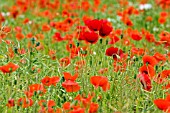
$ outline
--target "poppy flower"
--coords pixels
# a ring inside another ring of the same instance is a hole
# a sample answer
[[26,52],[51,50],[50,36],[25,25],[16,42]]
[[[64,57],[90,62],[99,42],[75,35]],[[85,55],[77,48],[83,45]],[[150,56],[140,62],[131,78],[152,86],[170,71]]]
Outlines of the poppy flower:
[[51,50],[50,48],[48,55],[49,53],[49,55],[52,60],[56,60],[56,55],[55,57],[56,51],[55,50]]
[[99,31],[99,35],[102,37],[108,36],[112,31],[113,29],[111,25],[109,25],[109,23],[107,21],[103,20],[102,23],[102,25]]
[[132,39],[138,41],[142,39],[142,37],[138,31],[137,30],[133,30],[135,31],[132,31],[131,36]]
[[148,32],[145,34],[145,39],[149,42],[155,42],[155,38],[154,35]]
[[150,64],[151,66],[155,66],[157,64],[157,60],[152,56],[146,55],[144,55],[142,59],[144,64]]
[[78,73],[74,74],[73,76],[69,73],[67,72],[62,73],[64,74],[64,77],[66,81],[68,80],[75,81],[77,79],[78,75]]
[[131,50],[132,57],[134,55],[139,55],[137,56],[143,55],[145,51],[143,50],[145,49],[141,48],[132,47]]
[[109,41],[109,44],[114,44],[120,40],[117,36],[114,36],[110,38],[112,39]]
[[97,89],[98,86],[102,87],[103,90],[106,91],[110,89],[110,85],[108,81],[108,78],[104,76],[92,76],[90,79],[91,84],[93,84]]
[[33,93],[36,92],[40,92],[38,93],[42,94],[46,92],[46,90],[42,84],[33,84],[29,86],[29,90],[27,90]]
[[79,60],[81,61],[77,61],[75,64],[75,70],[78,70],[84,67],[82,66],[85,66],[86,62],[83,60]]
[[76,47],[75,43],[73,41],[69,41],[66,45],[66,50],[70,52],[72,52],[70,51],[76,48]]
[[65,58],[61,58],[59,61],[61,66],[64,67],[68,66],[70,64],[71,60],[69,57],[63,57]]
[[21,33],[17,33],[16,36],[17,40],[25,39],[24,38],[25,36]]
[[42,84],[46,86],[50,86],[51,85],[50,81],[50,77],[47,76],[45,77],[41,80]]
[[108,72],[108,68],[101,68],[98,72],[99,74],[103,74]]
[[62,35],[58,32],[57,32],[53,35],[52,40],[53,38],[52,42],[59,42],[64,40],[64,38],[60,36]]
[[56,82],[57,84],[60,80],[60,77],[56,76],[52,76],[50,79],[50,81],[51,85],[52,85],[56,86]]
[[85,113],[85,108],[81,108],[80,106],[73,106],[73,110],[72,110],[68,113]]
[[11,107],[15,106],[15,102],[14,99],[9,99],[7,104],[5,105],[10,108]]
[[143,86],[144,90],[151,91],[152,86],[151,85],[151,81],[148,75],[149,74],[142,73],[144,74],[139,74],[138,77],[139,78],[141,83]]
[[89,113],[97,113],[97,111],[99,107],[100,106],[96,103],[91,102],[93,103],[90,104]]
[[153,78],[155,75],[155,71],[153,66],[149,64],[148,65],[144,65],[139,68],[139,72],[142,74],[146,74],[150,76],[149,77]]
[[80,94],[75,97],[74,100],[76,100],[82,103],[85,108],[90,105],[91,101],[94,96],[93,92],[92,94],[89,93],[87,97],[81,96]]
[[163,70],[160,74],[159,73],[157,77],[155,77],[154,81],[160,84],[169,80],[166,79],[170,76],[170,70]]
[[156,99],[155,98],[154,103],[159,109],[164,111],[165,113],[168,109],[169,112],[170,108],[170,101],[169,101],[165,99]]
[[70,25],[68,26],[72,26],[74,23],[73,19],[72,19],[69,17],[70,18],[66,18],[64,21],[64,23]]
[[48,100],[47,105],[48,107],[52,107],[56,105],[55,101],[53,100]]
[[41,100],[37,103],[41,106],[41,110],[40,108],[39,113],[46,113],[46,112],[50,113],[54,113],[54,109],[53,108],[56,104],[54,100],[47,100],[49,101],[43,100]]
[[53,100],[47,100],[49,101],[44,100],[40,100],[38,103],[40,106],[45,107],[44,105],[49,106],[47,107],[52,107],[56,105],[55,101]]
[[99,37],[98,38],[98,34],[93,31],[89,32],[84,32],[84,35],[83,33],[85,41],[90,42],[88,43],[95,44],[97,42]]
[[26,98],[31,98],[34,94],[34,92],[26,91],[24,91],[24,94],[28,97]]
[[101,27],[102,23],[102,21],[97,19],[93,19],[95,20],[89,20],[86,24],[91,31],[99,31]]
[[64,82],[63,81],[62,85],[66,90],[68,92],[76,92],[80,90],[80,88],[79,84],[73,81],[69,80],[68,80]]
[[11,32],[11,28],[8,26],[4,26],[2,30],[4,33],[10,33]]
[[114,60],[118,60],[116,59],[121,58],[123,57],[123,51],[121,49],[113,47],[109,47],[111,48],[106,49],[105,55],[110,56],[112,56]]
[[9,63],[3,66],[0,66],[0,70],[4,73],[10,73],[15,71],[20,67],[18,65],[11,62],[9,62]]
[[65,102],[63,105],[63,109],[65,110],[69,110],[71,107],[71,106],[70,102]]
[[17,105],[19,106],[23,106],[21,107],[25,108],[29,107],[33,105],[33,100],[30,98],[20,98],[19,100],[18,98]]
[[54,85],[55,87],[56,83],[57,83],[61,80],[60,79],[58,76],[54,76],[50,78],[51,77],[47,76],[45,77],[41,80],[41,81],[43,85],[47,86]]
[[51,29],[49,25],[48,24],[44,24],[42,27],[42,31],[50,31]]
[[166,22],[167,18],[163,17],[159,17],[158,21],[160,24],[164,24]]
[[166,59],[165,55],[162,54],[158,52],[156,52],[153,56],[158,62],[162,61],[166,61]]

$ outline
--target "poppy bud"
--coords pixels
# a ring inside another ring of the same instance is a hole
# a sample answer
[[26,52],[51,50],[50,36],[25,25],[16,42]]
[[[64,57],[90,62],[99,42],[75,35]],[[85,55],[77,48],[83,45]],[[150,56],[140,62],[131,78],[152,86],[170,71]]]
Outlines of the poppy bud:
[[40,42],[37,42],[36,45],[37,48],[40,44]]
[[35,44],[36,39],[34,37],[32,38],[31,39],[32,44]]

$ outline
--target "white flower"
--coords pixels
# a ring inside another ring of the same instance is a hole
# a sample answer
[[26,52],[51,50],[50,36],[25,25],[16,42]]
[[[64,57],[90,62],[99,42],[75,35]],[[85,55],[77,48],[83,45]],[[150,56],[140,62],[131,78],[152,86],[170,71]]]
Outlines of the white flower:
[[147,10],[152,8],[152,5],[150,4],[140,4],[139,7],[140,10]]

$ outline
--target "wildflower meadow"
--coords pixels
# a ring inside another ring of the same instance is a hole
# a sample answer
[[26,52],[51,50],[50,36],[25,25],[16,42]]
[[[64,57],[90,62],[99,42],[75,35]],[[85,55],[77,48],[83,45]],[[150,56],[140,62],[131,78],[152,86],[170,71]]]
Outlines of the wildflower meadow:
[[170,0],[0,0],[0,113],[170,113],[170,22]]

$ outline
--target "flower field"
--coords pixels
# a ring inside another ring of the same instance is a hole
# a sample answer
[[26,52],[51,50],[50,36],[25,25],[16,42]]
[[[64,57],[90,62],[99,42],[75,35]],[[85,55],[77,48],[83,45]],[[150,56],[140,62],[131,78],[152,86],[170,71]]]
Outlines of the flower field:
[[0,113],[163,113],[161,112],[170,113],[170,22],[170,0],[0,0],[0,91]]

